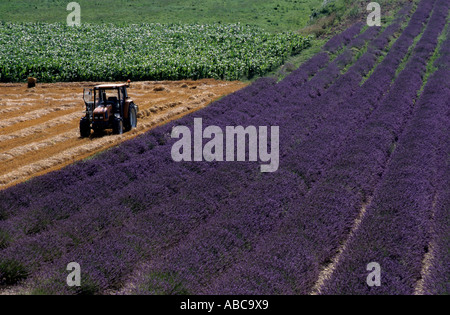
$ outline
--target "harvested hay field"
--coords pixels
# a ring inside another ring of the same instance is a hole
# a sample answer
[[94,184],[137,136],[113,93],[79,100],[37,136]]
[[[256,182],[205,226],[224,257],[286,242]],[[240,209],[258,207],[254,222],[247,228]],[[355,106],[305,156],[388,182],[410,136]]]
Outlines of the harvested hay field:
[[28,89],[26,84],[0,84],[0,190],[53,170],[59,169],[78,160],[84,159],[162,124],[202,108],[219,98],[243,87],[247,84],[238,81],[228,82],[206,79],[195,81],[133,82],[129,91],[130,97],[139,105],[138,128],[119,136],[113,136],[108,131],[101,135],[93,135],[85,140],[79,137],[79,120],[83,116],[84,106],[82,95],[83,88],[99,84],[91,82],[71,83],[39,84],[34,88]]

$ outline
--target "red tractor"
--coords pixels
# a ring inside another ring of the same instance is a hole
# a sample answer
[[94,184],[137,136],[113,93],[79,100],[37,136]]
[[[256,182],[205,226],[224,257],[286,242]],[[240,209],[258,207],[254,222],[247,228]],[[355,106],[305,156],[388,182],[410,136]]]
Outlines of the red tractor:
[[82,138],[90,136],[92,129],[95,132],[100,132],[106,129],[112,129],[114,134],[121,134],[125,131],[129,131],[137,126],[137,119],[138,107],[129,97],[127,92],[128,84],[107,84],[95,86],[93,89],[84,89],[84,100],[86,107],[86,115],[80,120],[80,134]]

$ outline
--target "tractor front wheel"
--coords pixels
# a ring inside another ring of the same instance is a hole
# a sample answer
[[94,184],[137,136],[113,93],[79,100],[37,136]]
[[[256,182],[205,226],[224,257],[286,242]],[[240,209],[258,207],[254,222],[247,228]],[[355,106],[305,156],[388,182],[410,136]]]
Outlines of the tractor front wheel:
[[129,108],[128,118],[126,124],[126,131],[128,131],[132,129],[137,127],[137,110],[135,105],[133,104],[131,104]]
[[118,135],[124,134],[123,133],[123,123],[122,119],[118,118],[115,118],[113,124],[113,134]]
[[89,119],[83,118],[80,121],[80,134],[81,138],[86,138],[90,136],[91,131],[90,124],[88,120]]

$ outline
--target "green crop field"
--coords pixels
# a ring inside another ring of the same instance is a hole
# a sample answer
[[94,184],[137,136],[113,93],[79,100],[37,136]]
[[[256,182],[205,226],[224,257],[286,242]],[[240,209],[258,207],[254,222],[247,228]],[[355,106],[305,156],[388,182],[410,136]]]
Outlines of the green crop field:
[[311,38],[292,33],[267,33],[256,27],[244,26],[239,24],[179,25],[146,24],[125,26],[84,24],[78,27],[72,27],[62,24],[20,24],[0,23],[0,36],[2,40],[0,54],[0,82],[16,82],[25,80],[29,76],[35,77],[41,82],[122,80],[126,79],[141,80],[167,80],[211,78],[233,80],[260,76],[279,66],[290,56],[310,46]]
[[[322,4],[324,0],[199,0],[94,0],[76,0],[81,5],[82,23],[112,23],[116,24],[125,23],[175,23],[188,24],[235,23],[239,22],[259,26],[268,31],[278,32],[283,31],[293,31],[305,27],[310,19],[311,12]],[[70,0],[0,0],[0,21],[61,23],[65,22],[68,14],[66,7]]]

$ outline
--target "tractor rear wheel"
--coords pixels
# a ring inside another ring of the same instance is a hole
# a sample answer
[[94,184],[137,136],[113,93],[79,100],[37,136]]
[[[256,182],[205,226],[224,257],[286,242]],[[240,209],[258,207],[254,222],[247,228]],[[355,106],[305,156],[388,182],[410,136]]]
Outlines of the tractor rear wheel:
[[128,118],[126,122],[126,131],[128,131],[132,129],[137,127],[137,110],[135,105],[133,104],[131,104],[129,108]]
[[82,118],[80,121],[80,134],[81,138],[86,138],[90,136],[91,130],[89,121],[85,118]]
[[119,135],[123,134],[123,122],[121,118],[115,118],[113,124],[113,134]]

